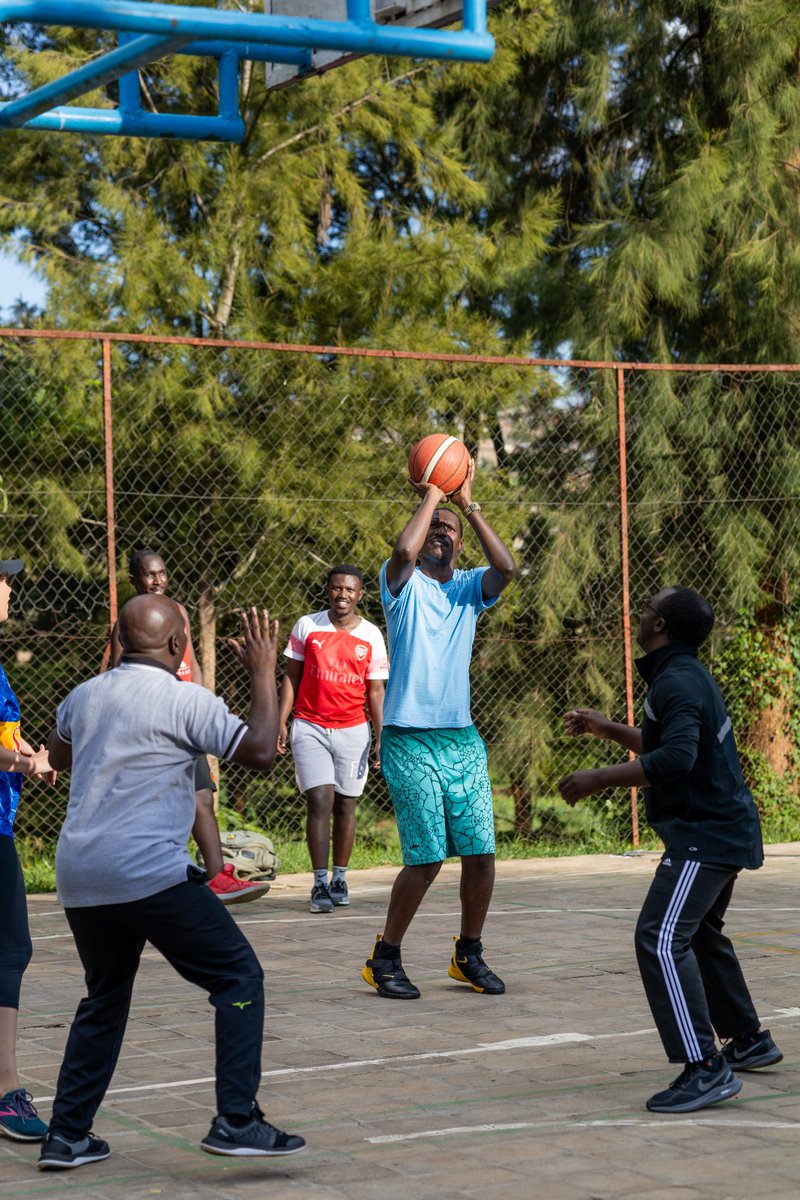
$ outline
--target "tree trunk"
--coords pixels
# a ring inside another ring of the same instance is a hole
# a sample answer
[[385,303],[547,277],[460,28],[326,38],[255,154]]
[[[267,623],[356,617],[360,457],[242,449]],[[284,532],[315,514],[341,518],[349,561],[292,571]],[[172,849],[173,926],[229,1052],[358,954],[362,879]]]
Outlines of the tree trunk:
[[514,828],[515,834],[520,840],[529,841],[532,837],[532,794],[530,784],[526,781],[521,779],[511,780],[510,788],[514,803]]
[[758,680],[758,687],[773,697],[771,701],[758,711],[748,732],[747,742],[752,750],[762,755],[777,778],[786,779],[793,771],[794,750],[791,732],[792,706],[792,652],[790,638],[784,624],[786,609],[789,602],[788,578],[785,573],[769,590],[774,599],[756,612],[756,621],[765,639],[769,657],[781,682],[776,688],[774,678]]

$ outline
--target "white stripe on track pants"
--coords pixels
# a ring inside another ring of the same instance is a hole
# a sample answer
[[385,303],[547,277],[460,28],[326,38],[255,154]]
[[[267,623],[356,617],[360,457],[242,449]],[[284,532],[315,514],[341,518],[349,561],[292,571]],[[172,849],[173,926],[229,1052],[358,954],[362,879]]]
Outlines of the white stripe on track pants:
[[758,1029],[759,1020],[730,939],[723,934],[724,917],[738,873],[738,868],[680,860],[666,854],[658,867],[636,926],[635,943],[638,965],[650,1008],[669,1060],[676,1063],[699,1061],[716,1051],[715,1031],[719,1038],[729,1038]]

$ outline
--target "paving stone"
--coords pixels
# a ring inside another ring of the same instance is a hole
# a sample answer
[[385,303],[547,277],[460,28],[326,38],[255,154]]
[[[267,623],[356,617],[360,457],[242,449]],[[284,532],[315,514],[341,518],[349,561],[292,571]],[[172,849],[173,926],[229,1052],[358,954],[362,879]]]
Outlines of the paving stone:
[[[267,1018],[261,1101],[270,1121],[308,1137],[309,1151],[293,1159],[240,1162],[211,1158],[198,1149],[213,1114],[213,1013],[205,997],[181,979],[149,948],[144,956],[119,1065],[96,1125],[114,1148],[110,1160],[53,1179],[34,1170],[37,1148],[0,1140],[0,1194],[35,1200],[140,1200],[159,1195],[174,1200],[442,1200],[454,1197],[529,1200],[797,1200],[800,1171],[800,1025],[797,960],[800,944],[796,876],[800,846],[769,849],[766,869],[741,876],[727,924],[766,1024],[784,1051],[785,1061],[772,1071],[747,1073],[737,1101],[683,1117],[655,1117],[643,1108],[648,1096],[676,1074],[661,1052],[633,959],[632,934],[657,855],[498,863],[497,887],[484,938],[489,959],[508,984],[505,997],[484,998],[447,979],[446,970],[458,915],[458,864],[446,864],[409,932],[403,956],[423,998],[405,1005],[379,999],[360,979],[360,968],[383,921],[395,868],[350,873],[353,907],[323,923],[306,912],[310,875],[277,880],[266,900],[233,914],[266,966]],[[63,915],[51,896],[29,897],[35,959],[25,978],[18,1047],[26,1083],[37,1096],[52,1095],[72,1014],[84,991],[83,977]],[[585,1035],[577,1042],[527,1042],[568,1033]]]

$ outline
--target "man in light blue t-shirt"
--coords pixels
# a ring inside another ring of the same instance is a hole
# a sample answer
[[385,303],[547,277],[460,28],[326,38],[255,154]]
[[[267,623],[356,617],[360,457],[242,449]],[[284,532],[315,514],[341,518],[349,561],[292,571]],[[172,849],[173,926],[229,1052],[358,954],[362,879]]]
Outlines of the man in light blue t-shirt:
[[447,496],[431,483],[412,483],[423,501],[401,534],[380,574],[381,596],[387,625],[390,659],[380,757],[397,820],[404,865],[393,886],[385,928],[362,972],[364,980],[386,998],[417,998],[421,994],[406,976],[401,960],[401,940],[445,858],[458,855],[462,861],[461,926],[448,974],[486,994],[502,994],[506,986],[483,962],[481,935],[494,884],[494,824],[485,745],[471,721],[469,667],[478,615],[491,606],[517,572],[512,555],[471,498],[476,465],[471,461],[466,481],[453,500],[475,532],[490,566],[462,572],[454,565],[463,546],[463,522],[455,512],[440,506]]

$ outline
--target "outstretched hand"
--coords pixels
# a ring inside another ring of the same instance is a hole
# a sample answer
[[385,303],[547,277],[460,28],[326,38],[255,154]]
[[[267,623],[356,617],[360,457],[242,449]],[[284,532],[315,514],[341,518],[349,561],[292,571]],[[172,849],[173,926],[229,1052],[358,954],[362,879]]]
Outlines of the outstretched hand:
[[22,750],[31,765],[28,769],[27,777],[34,779],[43,779],[52,786],[56,783],[57,773],[50,765],[47,748],[44,744],[40,744],[39,750],[35,751],[25,743],[27,750]]
[[228,645],[232,649],[248,672],[252,675],[275,671],[278,649],[279,622],[274,620],[270,629],[269,613],[265,608],[259,612],[254,605],[249,611],[241,613],[242,640],[232,638],[228,640]]
[[603,789],[603,785],[598,778],[598,772],[595,768],[576,771],[561,779],[558,786],[561,796],[570,807],[574,806],[578,801]]
[[598,711],[586,708],[579,708],[566,713],[564,717],[566,733],[571,736],[579,736],[587,734],[604,739],[608,737],[608,729],[611,723],[608,718]]

